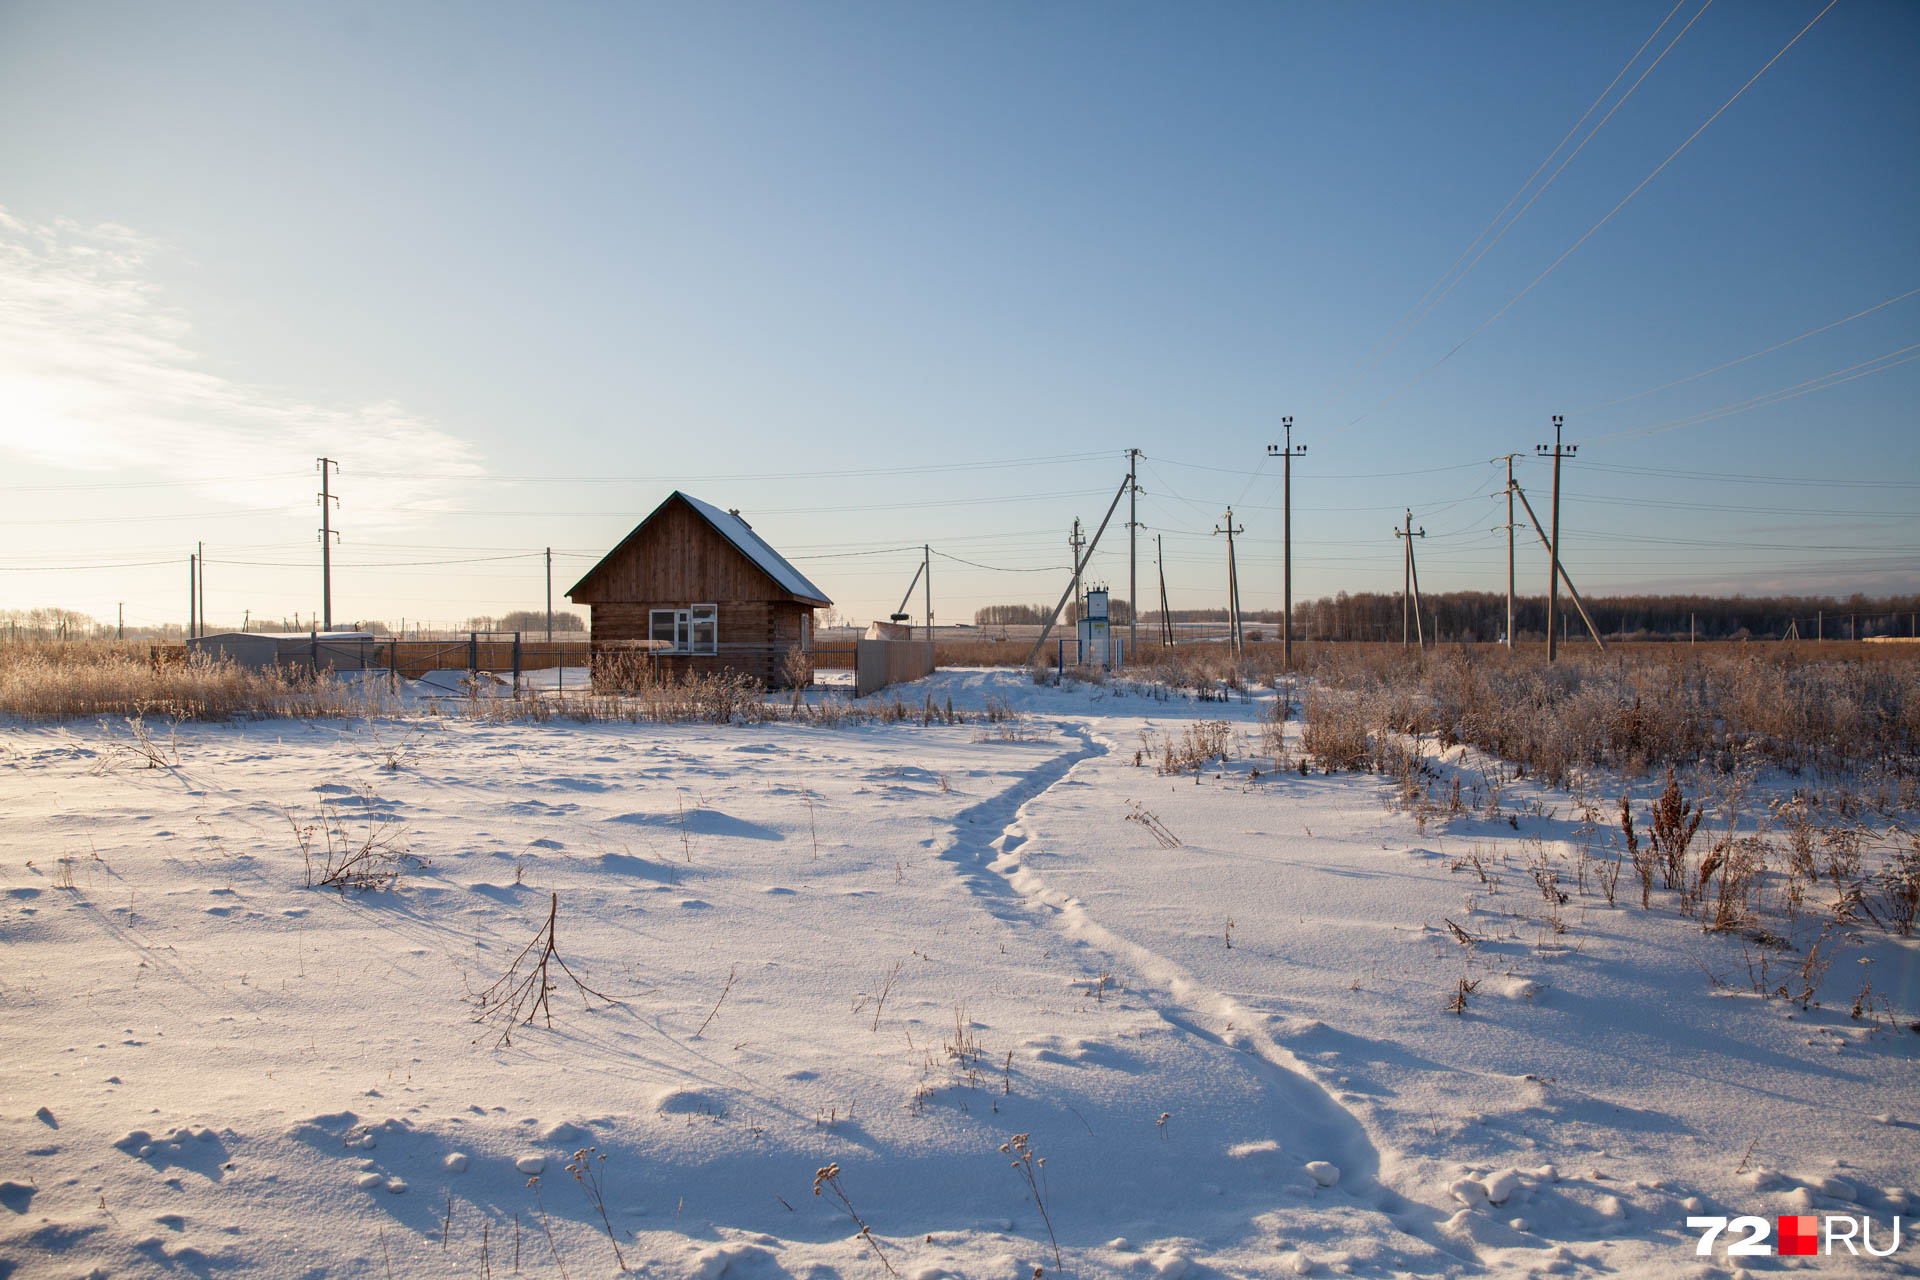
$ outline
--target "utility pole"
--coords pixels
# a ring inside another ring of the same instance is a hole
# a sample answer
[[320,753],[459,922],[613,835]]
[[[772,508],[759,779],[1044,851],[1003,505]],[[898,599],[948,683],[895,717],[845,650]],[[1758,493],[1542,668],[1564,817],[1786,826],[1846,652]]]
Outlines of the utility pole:
[[1562,459],[1577,453],[1577,445],[1563,445],[1561,439],[1564,416],[1555,414],[1552,418],[1555,431],[1555,440],[1552,446],[1536,445],[1536,454],[1553,458],[1553,470],[1550,554],[1550,576],[1548,618],[1548,660],[1551,664],[1557,659],[1558,635],[1556,621],[1560,565],[1559,551],[1561,472]]
[[1229,569],[1229,618],[1230,646],[1237,657],[1243,650],[1243,641],[1240,617],[1240,605],[1237,586],[1237,569],[1233,539],[1236,534],[1244,531],[1244,527],[1235,528],[1230,506],[1225,513],[1225,527],[1216,526],[1213,532],[1216,536],[1224,533],[1227,538]]
[[189,616],[186,635],[189,640],[197,636],[198,602],[198,553],[189,553]]
[[1423,527],[1416,531],[1411,524],[1411,509],[1406,512],[1404,529],[1394,529],[1395,537],[1403,540],[1403,632],[1402,643],[1404,649],[1409,643],[1409,611],[1411,607],[1413,627],[1419,631],[1420,647],[1424,650],[1424,626],[1419,614],[1412,539],[1416,537],[1424,538],[1427,534]]
[[[1596,645],[1601,651],[1605,651],[1605,644],[1563,563],[1559,568],[1559,579],[1566,588],[1573,603],[1580,615]],[[1513,492],[1519,499],[1534,528],[1543,548],[1550,551],[1552,545],[1546,531],[1541,525],[1524,491],[1516,482],[1513,487]]]
[[117,604],[117,617],[116,640],[124,640],[124,603]]
[[1510,650],[1514,647],[1515,550],[1513,498],[1514,494],[1513,461],[1517,455],[1511,453],[1493,461],[1504,461],[1507,469],[1507,478],[1505,494],[1507,507],[1507,518],[1505,527],[1507,535],[1507,601],[1505,643]]
[[1084,542],[1080,519],[1075,517],[1070,535],[1070,548],[1075,566],[1073,583],[1074,603],[1072,618],[1077,630],[1078,621],[1084,614],[1084,605],[1082,595],[1082,570],[1081,549]]
[[931,605],[931,595],[930,544],[923,544],[923,576],[924,582],[923,593],[924,609],[927,627],[927,639],[930,646],[934,643],[934,618]]
[[[1027,658],[1027,664],[1031,665],[1040,654],[1067,601],[1067,594],[1077,589],[1077,585],[1084,566],[1084,560],[1076,555],[1073,576],[1049,617]],[[1100,524],[1096,529],[1086,552],[1086,557],[1090,558],[1118,506],[1120,499],[1127,494],[1128,482],[1123,479],[1122,485],[1118,487]]]
[[1129,459],[1129,608],[1130,612],[1128,650],[1127,660],[1131,661],[1138,642],[1137,539],[1137,497],[1138,493],[1137,476],[1137,461],[1140,455],[1140,449],[1128,449]]
[[203,636],[206,630],[205,613],[205,581],[207,576],[203,542],[196,542],[199,571],[196,601],[199,631]]
[[1291,670],[1292,660],[1291,609],[1290,477],[1291,457],[1306,454],[1306,445],[1295,448],[1291,443],[1292,416],[1282,418],[1285,437],[1284,446],[1268,445],[1268,456],[1277,454],[1283,458],[1283,615],[1282,621],[1283,670]]
[[322,456],[316,461],[322,482],[319,503],[322,513],[322,524],[320,534],[322,545],[323,595],[322,630],[331,631],[331,571],[330,554],[332,542],[338,535],[331,525],[331,511],[339,499],[330,493],[329,468],[337,475],[339,464]]
[[1163,537],[1156,534],[1156,566],[1158,570],[1162,641],[1164,647],[1172,648],[1174,644],[1174,633],[1165,583]]
[[553,639],[552,571],[552,552],[550,546],[545,549],[546,598],[546,627],[547,639],[550,644]]

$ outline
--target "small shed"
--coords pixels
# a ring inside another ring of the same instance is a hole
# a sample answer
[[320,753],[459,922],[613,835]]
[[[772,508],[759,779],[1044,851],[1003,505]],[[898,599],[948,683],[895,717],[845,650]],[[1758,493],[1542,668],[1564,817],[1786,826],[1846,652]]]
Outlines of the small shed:
[[595,685],[608,688],[645,671],[661,675],[745,673],[770,688],[789,686],[788,654],[813,648],[813,611],[833,602],[756,533],[737,511],[724,510],[675,490],[565,594],[571,602],[588,606]]

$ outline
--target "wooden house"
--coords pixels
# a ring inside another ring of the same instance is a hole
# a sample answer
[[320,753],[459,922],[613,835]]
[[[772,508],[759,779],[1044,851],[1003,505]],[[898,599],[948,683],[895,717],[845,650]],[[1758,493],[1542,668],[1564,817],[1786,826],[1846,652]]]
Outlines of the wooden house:
[[749,527],[736,510],[727,512],[676,490],[566,593],[571,602],[588,606],[596,686],[613,687],[647,671],[662,676],[732,672],[749,675],[771,688],[790,685],[786,661],[791,650],[813,648],[813,610],[833,602]]

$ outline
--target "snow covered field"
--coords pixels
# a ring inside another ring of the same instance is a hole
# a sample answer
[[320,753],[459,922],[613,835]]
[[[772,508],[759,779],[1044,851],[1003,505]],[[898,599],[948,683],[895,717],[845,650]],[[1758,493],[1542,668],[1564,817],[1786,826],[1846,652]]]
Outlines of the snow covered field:
[[[1416,823],[1377,775],[1277,772],[1258,744],[1271,691],[1222,704],[1083,685],[1036,688],[1020,670],[955,670],[899,691],[975,710],[998,698],[1021,718],[845,727],[287,720],[181,727],[153,768],[121,725],[0,729],[0,1065],[0,1275],[515,1275],[807,1276],[1725,1275],[1723,1245],[1699,1259],[1688,1215],[1867,1214],[1878,1230],[1916,1206],[1920,973],[1914,943],[1865,927],[1811,1008],[1751,994],[1749,943],[1573,884],[1574,819],[1567,794],[1511,782],[1501,806]],[[477,1020],[483,996],[545,928],[552,908],[559,965],[550,967],[552,1027]],[[330,835],[400,878],[384,890],[306,887]],[[1153,768],[1161,745],[1225,720],[1230,762],[1174,777]],[[1911,1274],[1920,1251],[1906,1235],[1892,1259],[1751,1257],[1749,1270]],[[1887,1003],[1881,1019],[1848,1016],[1864,972]],[[1544,864],[1563,877],[1564,906],[1532,874]],[[1462,747],[1434,767],[1479,776]],[[1014,1164],[1025,1134],[1035,1185]]]

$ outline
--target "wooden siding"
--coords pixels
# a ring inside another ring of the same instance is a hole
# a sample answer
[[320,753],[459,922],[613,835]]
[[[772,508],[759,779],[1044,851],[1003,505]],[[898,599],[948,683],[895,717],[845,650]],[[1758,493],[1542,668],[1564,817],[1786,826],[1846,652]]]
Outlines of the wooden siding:
[[661,675],[738,672],[759,680],[771,689],[787,685],[784,663],[789,650],[802,644],[802,618],[812,612],[811,607],[784,600],[714,601],[711,596],[597,603],[590,605],[592,643],[595,651],[632,649],[650,639],[650,616],[653,609],[685,608],[694,603],[717,603],[717,654],[663,654],[651,661]]
[[574,603],[593,605],[616,602],[661,601],[680,607],[695,603],[792,600],[796,599],[683,501],[669,500],[568,595]]

